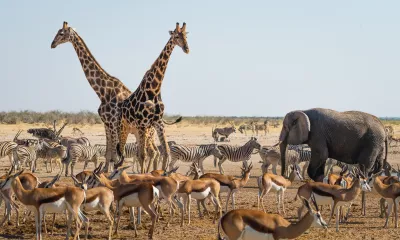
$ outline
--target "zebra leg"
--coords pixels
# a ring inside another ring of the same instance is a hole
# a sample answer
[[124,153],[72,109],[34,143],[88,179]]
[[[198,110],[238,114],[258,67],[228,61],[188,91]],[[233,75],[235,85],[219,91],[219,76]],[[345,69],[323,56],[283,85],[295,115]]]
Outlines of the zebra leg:
[[88,164],[88,160],[85,160],[83,170],[85,170],[86,169]]
[[74,175],[73,172],[74,167],[75,163],[76,162],[72,161],[71,166],[71,175]]
[[246,170],[247,168],[248,170],[248,162],[249,161],[245,160],[244,159],[243,164]]
[[155,128],[157,131],[158,137],[163,150],[163,155],[162,170],[167,170],[167,167],[170,161],[171,161],[170,150],[166,137],[165,132],[164,124],[162,120],[162,119],[155,123]]
[[220,174],[224,174],[224,171],[222,165],[224,161],[225,163],[226,158],[224,156],[223,159],[222,157],[218,163],[218,167],[219,167]]

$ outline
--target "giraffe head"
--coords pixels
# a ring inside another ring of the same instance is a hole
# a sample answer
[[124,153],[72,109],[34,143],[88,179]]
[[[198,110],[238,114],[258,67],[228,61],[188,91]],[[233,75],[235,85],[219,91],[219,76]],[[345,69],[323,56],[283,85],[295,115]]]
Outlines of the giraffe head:
[[72,40],[74,35],[75,35],[75,30],[74,32],[73,28],[69,27],[67,22],[64,22],[62,28],[58,30],[58,31],[51,45],[51,48],[55,48],[60,44],[64,44],[62,43],[68,42]]
[[176,23],[176,27],[174,31],[169,31],[170,34],[172,39],[173,39],[174,44],[182,48],[182,49],[187,55],[189,52],[189,47],[187,41],[187,36],[188,32],[186,32],[186,23],[183,23],[182,28],[180,28],[179,23]]

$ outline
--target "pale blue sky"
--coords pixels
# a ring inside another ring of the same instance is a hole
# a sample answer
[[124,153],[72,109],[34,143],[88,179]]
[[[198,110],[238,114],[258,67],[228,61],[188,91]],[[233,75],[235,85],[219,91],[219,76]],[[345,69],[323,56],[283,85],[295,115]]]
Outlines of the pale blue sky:
[[38,111],[56,110],[73,111],[86,110],[97,111],[99,100],[87,82],[73,47],[69,42],[51,50],[50,45],[63,20],[75,28],[105,70],[122,81],[133,91],[169,39],[168,30],[172,30],[177,22],[186,21],[190,54],[184,54],[181,49],[175,48],[168,66],[162,89],[162,94],[168,114],[195,115],[271,116],[283,116],[287,111],[317,107],[331,108],[337,110],[361,110],[380,116],[399,116],[398,105],[400,86],[400,1],[214,1],[97,1],[0,1],[0,65],[2,90],[0,96],[0,111],[28,109]]

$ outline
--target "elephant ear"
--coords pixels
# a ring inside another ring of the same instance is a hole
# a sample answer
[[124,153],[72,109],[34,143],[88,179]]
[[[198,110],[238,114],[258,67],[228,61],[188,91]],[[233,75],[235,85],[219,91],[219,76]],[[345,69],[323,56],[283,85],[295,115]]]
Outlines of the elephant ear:
[[285,116],[284,123],[280,137],[280,141],[284,142],[286,139],[288,144],[297,145],[305,143],[308,139],[308,136],[311,129],[309,117],[303,112],[301,111],[294,111],[289,113]]

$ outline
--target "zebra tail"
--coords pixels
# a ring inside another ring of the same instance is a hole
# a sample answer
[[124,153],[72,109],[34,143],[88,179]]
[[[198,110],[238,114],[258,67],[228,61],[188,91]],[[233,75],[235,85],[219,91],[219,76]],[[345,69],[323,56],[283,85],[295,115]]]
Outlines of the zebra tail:
[[218,167],[217,166],[217,157],[214,156],[214,168]]

